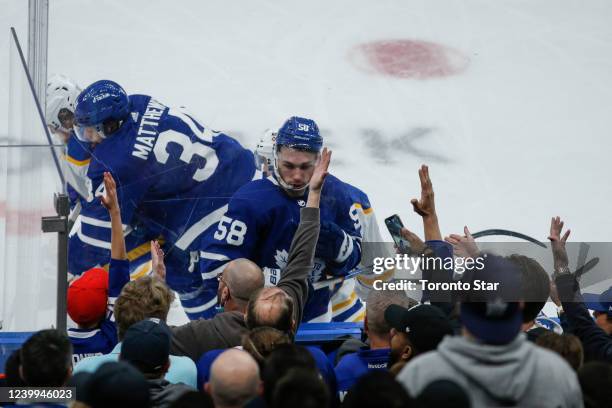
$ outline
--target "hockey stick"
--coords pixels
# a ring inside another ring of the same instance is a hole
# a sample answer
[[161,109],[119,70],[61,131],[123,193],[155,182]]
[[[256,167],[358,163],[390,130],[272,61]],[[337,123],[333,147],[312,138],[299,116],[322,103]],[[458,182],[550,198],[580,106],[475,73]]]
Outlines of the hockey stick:
[[354,272],[352,272],[344,276],[340,277],[333,278],[327,279],[312,283],[313,288],[316,290],[326,287],[330,287],[334,285],[342,282],[345,280],[351,279],[363,273],[361,270],[357,270]]
[[575,273],[576,279],[579,279],[584,275],[591,270],[599,263],[600,259],[596,257],[587,262],[582,266],[577,269]]
[[548,248],[545,244],[541,242],[536,239],[524,234],[517,232],[509,230],[501,229],[489,229],[481,231],[471,234],[475,238],[479,238],[487,236],[510,236],[516,238],[522,239],[535,244],[544,248]]
[[577,270],[583,266],[585,265],[590,247],[589,245],[582,242],[581,242],[579,246],[579,252],[577,260],[576,269]]
[[[509,230],[499,229],[488,229],[471,234],[475,238],[480,238],[486,236],[492,236],[496,235],[505,236],[510,236],[528,241],[544,248],[548,248],[545,244],[535,239],[524,234]],[[586,244],[581,244],[578,258],[577,268],[575,272],[576,278],[578,279],[590,271],[599,263],[600,259],[596,257],[585,263],[586,258],[588,254],[589,246]]]

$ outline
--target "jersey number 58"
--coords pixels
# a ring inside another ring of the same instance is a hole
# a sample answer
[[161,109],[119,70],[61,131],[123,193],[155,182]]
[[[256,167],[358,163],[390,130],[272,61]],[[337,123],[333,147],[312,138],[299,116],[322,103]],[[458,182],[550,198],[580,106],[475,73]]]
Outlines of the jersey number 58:
[[226,240],[227,243],[232,245],[239,246],[244,242],[244,236],[247,231],[247,227],[245,223],[239,220],[234,220],[224,215],[219,222],[217,231],[214,234],[214,238],[218,240]]

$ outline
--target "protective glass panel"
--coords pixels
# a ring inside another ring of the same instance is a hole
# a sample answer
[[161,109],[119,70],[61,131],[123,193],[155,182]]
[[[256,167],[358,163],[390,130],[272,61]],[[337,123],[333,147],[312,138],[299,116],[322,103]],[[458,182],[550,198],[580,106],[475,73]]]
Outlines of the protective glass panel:
[[50,146],[22,61],[15,39],[10,32],[10,59],[8,134],[0,143],[0,317],[3,331],[31,331],[55,325],[57,274],[57,234],[43,234],[41,227],[41,217],[55,215],[53,200],[54,194],[63,190],[58,164],[53,155],[60,159],[63,147],[58,144]]

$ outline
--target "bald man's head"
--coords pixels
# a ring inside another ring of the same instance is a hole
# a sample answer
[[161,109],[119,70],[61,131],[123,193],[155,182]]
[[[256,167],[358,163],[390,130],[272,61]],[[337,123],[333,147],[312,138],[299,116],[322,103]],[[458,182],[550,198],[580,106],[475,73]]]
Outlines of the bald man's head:
[[253,329],[257,327],[267,326],[275,328],[292,336],[295,330],[295,323],[293,318],[294,308],[293,300],[286,292],[279,288],[275,287],[266,287],[256,292],[247,307],[246,316],[246,321],[248,329]]
[[262,270],[256,263],[244,258],[238,258],[227,263],[221,275],[218,291],[218,303],[226,308],[226,310],[239,310],[243,312],[251,295],[256,291],[264,287],[264,278]]
[[256,396],[260,388],[260,375],[258,366],[254,359],[247,353],[241,350],[235,349],[230,349],[225,351],[216,358],[211,366],[210,377],[210,381],[205,386],[206,391],[211,395],[216,407],[228,408],[231,407],[241,407]]

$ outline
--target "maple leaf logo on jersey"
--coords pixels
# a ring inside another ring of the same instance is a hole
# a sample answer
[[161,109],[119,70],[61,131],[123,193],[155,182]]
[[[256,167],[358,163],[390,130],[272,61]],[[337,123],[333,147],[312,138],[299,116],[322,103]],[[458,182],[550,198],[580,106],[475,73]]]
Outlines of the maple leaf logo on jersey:
[[286,267],[288,260],[288,253],[284,248],[281,252],[281,250],[276,250],[275,259],[277,265],[280,269],[284,269]]

